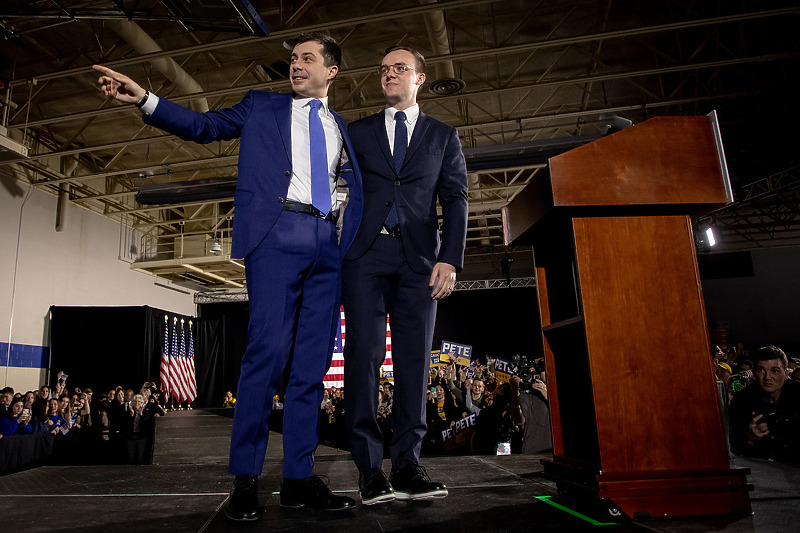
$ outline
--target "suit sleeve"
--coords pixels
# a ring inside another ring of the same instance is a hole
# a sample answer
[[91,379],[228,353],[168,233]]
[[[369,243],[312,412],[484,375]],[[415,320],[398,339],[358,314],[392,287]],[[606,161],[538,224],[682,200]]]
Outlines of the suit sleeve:
[[459,138],[456,130],[451,128],[450,135],[446,146],[437,187],[437,192],[442,210],[442,243],[437,261],[452,264],[459,273],[463,267],[467,228],[468,208],[468,189],[466,165]]
[[253,101],[253,92],[249,91],[241,102],[229,108],[201,113],[196,112],[160,97],[158,104],[152,115],[143,115],[143,122],[173,134],[186,141],[192,141],[203,144],[221,140],[229,140],[239,137],[252,107]]

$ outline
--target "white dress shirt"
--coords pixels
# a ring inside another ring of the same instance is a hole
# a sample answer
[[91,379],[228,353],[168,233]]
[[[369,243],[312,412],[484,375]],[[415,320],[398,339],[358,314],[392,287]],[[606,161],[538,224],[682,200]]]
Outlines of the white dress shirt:
[[[385,109],[385,125],[389,143],[390,150],[393,155],[395,130],[396,127],[394,114],[399,111],[392,107]],[[420,110],[418,103],[413,106],[404,110],[406,117],[406,125],[408,138],[407,141],[407,146],[410,142],[414,128],[418,119]]]
[[[310,98],[294,98],[292,102],[291,130],[292,172],[287,198],[306,204],[312,204],[311,187],[310,154],[309,121]],[[343,139],[337,123],[328,106],[328,97],[318,99],[322,102],[318,110],[325,134],[330,183],[332,211],[338,209],[336,190],[337,170],[343,145]],[[144,114],[151,115],[154,111],[158,103],[158,97],[151,93],[141,110]],[[393,126],[390,139],[394,137]],[[413,125],[409,127],[409,139],[411,131]],[[414,120],[418,114],[418,106],[417,109]],[[392,108],[392,120],[394,112]]]
[[[311,98],[295,98],[292,103],[291,141],[292,149],[292,174],[287,197],[292,200],[308,204],[312,204],[310,157],[309,116]],[[328,97],[318,99],[322,102],[318,110],[325,134],[331,194],[331,204],[334,211],[338,208],[336,201],[336,173],[343,145],[342,136],[337,123],[328,107]]]

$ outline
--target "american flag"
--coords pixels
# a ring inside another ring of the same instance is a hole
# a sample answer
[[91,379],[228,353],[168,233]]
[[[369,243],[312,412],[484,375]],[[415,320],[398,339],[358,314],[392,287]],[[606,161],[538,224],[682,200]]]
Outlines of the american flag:
[[192,325],[192,321],[189,320],[187,348],[187,372],[189,383],[189,401],[191,402],[195,400],[197,395],[196,378],[195,367],[194,348]]
[[170,390],[174,398],[176,398],[179,402],[183,401],[184,395],[181,383],[180,376],[179,347],[177,328],[178,317],[173,317],[172,333],[171,354],[170,383]]
[[179,346],[179,366],[179,378],[181,391],[181,401],[185,401],[190,400],[190,394],[188,374],[188,366],[186,354],[186,335],[184,319],[181,319],[181,326]]
[[[339,388],[343,387],[344,365],[343,349],[345,341],[345,316],[343,308],[340,308],[340,327],[337,331],[331,366],[323,380],[325,389],[335,387]],[[386,332],[386,357],[381,367],[381,377],[389,378],[393,376],[393,364],[391,352],[391,334],[390,329],[389,318],[387,315]]]
[[168,315],[165,315],[165,320],[162,352],[160,370],[161,389],[165,395],[165,400],[170,391],[170,352]]

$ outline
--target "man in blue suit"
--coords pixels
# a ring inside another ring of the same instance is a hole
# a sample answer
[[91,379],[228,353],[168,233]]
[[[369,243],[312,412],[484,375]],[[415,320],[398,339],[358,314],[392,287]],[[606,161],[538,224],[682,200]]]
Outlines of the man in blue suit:
[[[359,485],[362,504],[369,505],[396,499],[414,500],[446,497],[445,485],[432,481],[418,461],[422,440],[426,430],[426,392],[437,301],[448,296],[454,288],[456,274],[463,266],[468,211],[466,166],[456,129],[423,114],[416,102],[417,93],[425,78],[425,59],[413,49],[398,47],[388,49],[379,68],[382,88],[387,104],[385,110],[351,124],[349,129],[363,178],[364,211],[360,227],[343,263],[343,302],[347,329],[344,350],[345,409],[353,459],[360,472]],[[394,371],[393,432],[390,445],[392,467],[390,481],[382,470],[383,438],[376,419],[378,370],[385,356],[385,321],[388,312],[391,328]],[[442,210],[441,242],[436,207],[437,197]]]
[[[330,364],[339,314],[342,258],[354,238],[362,213],[361,178],[344,121],[328,107],[327,90],[338,72],[342,52],[334,40],[324,34],[303,34],[294,41],[290,67],[292,95],[249,91],[241,102],[229,108],[199,114],[151,94],[123,75],[100,66],[93,67],[103,73],[99,80],[103,92],[124,102],[135,103],[144,113],[143,121],[187,140],[204,143],[241,137],[238,178],[234,201],[235,209],[232,256],[244,258],[250,307],[249,342],[242,363],[231,441],[229,472],[237,477],[225,513],[233,521],[254,521],[262,517],[257,498],[257,477],[261,473],[268,440],[268,421],[274,396],[288,362],[291,366],[286,390],[283,429],[284,464],[280,502],[282,507],[310,507],[327,510],[351,509],[356,503],[350,498],[334,495],[314,473],[314,452],[318,443],[318,417],[323,391],[322,381]],[[341,170],[349,155],[350,173]]]

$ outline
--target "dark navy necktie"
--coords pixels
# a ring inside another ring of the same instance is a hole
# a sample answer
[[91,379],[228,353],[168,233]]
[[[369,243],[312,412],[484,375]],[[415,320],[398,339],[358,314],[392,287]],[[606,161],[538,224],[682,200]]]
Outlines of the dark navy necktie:
[[[408,136],[405,122],[406,118],[406,114],[402,111],[397,111],[394,116],[395,122],[395,130],[393,152],[393,161],[396,172],[399,173],[403,163],[407,150],[408,140]],[[399,224],[399,220],[396,208],[396,202],[393,203],[384,223],[385,227],[390,230],[394,229]]]
[[327,214],[331,208],[331,200],[330,183],[325,134],[318,110],[322,102],[316,98],[309,102],[310,107],[309,114],[310,165],[311,173],[311,183],[312,205],[322,213]]

